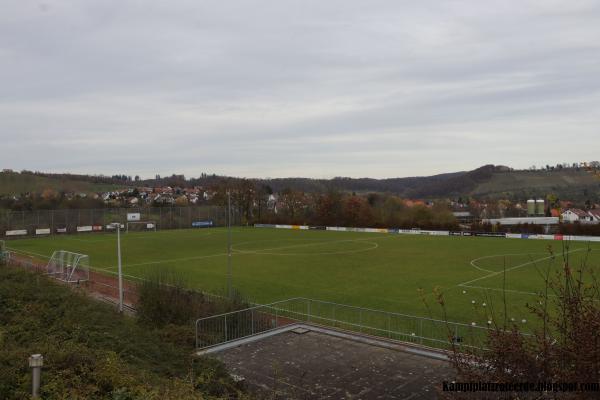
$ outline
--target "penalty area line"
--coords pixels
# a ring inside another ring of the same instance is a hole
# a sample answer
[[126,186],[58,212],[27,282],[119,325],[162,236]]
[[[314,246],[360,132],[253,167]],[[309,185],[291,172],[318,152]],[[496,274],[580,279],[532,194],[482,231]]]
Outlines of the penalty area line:
[[[519,294],[528,295],[533,295],[537,296],[541,294],[539,293],[522,291],[518,290],[510,289],[492,288],[480,286],[472,285],[461,285],[461,287],[463,287],[473,289],[477,289],[487,291],[493,291],[506,292]],[[554,295],[547,295],[553,297],[557,297]]]
[[[545,257],[527,262],[501,271],[495,272],[489,274],[472,280],[460,283],[456,286],[465,286],[478,281],[489,278],[517,269],[533,264],[550,259],[556,258],[556,255],[551,255],[546,257]],[[584,250],[586,249],[576,249],[565,253],[568,254]]]

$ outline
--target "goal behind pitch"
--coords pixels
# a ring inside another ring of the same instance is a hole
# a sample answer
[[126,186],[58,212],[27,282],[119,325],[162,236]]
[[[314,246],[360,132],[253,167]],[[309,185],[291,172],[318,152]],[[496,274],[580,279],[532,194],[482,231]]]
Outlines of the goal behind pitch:
[[50,260],[47,265],[47,273],[59,280],[72,283],[85,281],[89,280],[89,256],[64,250],[59,250],[54,252]]
[[156,231],[156,225],[155,221],[129,221],[126,225],[126,231],[127,233],[137,231]]

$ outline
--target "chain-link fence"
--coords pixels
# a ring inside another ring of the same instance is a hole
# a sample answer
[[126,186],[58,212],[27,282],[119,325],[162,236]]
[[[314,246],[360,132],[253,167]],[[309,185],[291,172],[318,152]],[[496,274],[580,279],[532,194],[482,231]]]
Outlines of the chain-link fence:
[[[127,213],[140,213],[140,221],[151,221],[155,223],[158,229],[178,229],[191,228],[194,222],[203,221],[213,221],[214,226],[225,226],[227,222],[227,208],[220,206],[194,206],[190,207],[165,207],[131,208],[81,209],[41,210],[31,211],[16,211],[0,210],[0,237],[43,235],[61,233],[74,233],[81,231],[83,227],[88,227],[90,231],[105,231],[108,224],[115,222],[127,223]],[[232,208],[232,225],[239,225],[241,221],[236,210]]]

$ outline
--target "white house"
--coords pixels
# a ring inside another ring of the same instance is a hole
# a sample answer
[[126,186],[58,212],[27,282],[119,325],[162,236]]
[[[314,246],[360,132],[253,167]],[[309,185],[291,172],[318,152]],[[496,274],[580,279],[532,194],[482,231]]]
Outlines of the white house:
[[578,222],[583,223],[594,223],[594,217],[589,213],[583,210],[572,208],[574,209],[569,209],[565,211],[561,214],[563,222],[570,223]]
[[589,214],[592,218],[592,223],[597,224],[599,224],[600,222],[600,209],[593,209],[588,211]]

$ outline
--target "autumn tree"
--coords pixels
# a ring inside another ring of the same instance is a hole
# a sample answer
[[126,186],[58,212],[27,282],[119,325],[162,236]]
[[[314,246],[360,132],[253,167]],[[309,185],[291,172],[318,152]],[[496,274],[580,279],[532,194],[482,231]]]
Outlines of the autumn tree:
[[348,226],[367,227],[372,226],[374,222],[373,214],[371,206],[365,198],[357,196],[350,196],[343,201],[343,217],[344,225]]
[[322,225],[337,225],[341,224],[342,218],[342,196],[340,192],[334,191],[330,191],[327,193],[320,196],[317,200],[315,214],[316,223]]
[[175,201],[175,205],[180,206],[187,206],[188,204],[188,200],[186,196],[184,195],[180,195],[182,196],[177,197]]
[[286,217],[289,222],[293,223],[302,222],[302,212],[306,206],[305,197],[304,193],[299,191],[287,188],[280,192],[278,203],[279,204],[282,216]]

